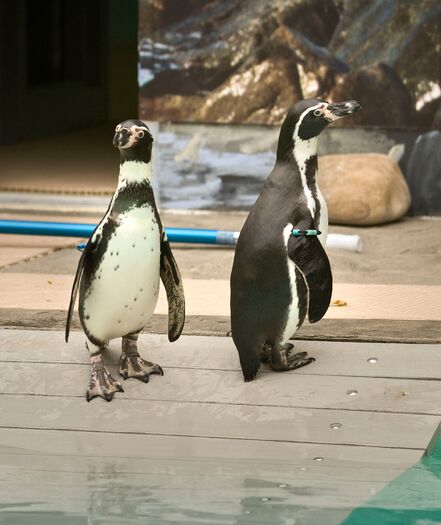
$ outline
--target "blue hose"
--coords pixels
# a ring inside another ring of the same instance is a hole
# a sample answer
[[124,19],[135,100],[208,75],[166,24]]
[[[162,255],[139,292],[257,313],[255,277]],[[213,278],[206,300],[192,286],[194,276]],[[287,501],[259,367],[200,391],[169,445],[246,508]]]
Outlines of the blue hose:
[[[96,226],[92,224],[52,222],[32,221],[0,220],[0,233],[14,234],[54,236],[73,237],[90,237]],[[225,245],[235,245],[238,237],[238,232],[230,231],[198,229],[184,228],[166,228],[166,233],[170,242],[206,244]]]

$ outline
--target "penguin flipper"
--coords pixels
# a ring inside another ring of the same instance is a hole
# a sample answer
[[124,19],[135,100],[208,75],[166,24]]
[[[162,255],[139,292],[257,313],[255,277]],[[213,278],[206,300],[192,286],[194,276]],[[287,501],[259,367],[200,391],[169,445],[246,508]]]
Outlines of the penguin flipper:
[[85,261],[86,249],[84,249],[79,261],[74,280],[72,288],[69,306],[67,315],[65,331],[65,340],[67,344],[69,336],[71,323],[76,299],[78,293],[79,287],[80,282],[84,267]]
[[308,317],[310,324],[319,321],[325,314],[330,304],[332,292],[332,273],[328,257],[319,239],[315,236],[291,236],[288,242],[288,255],[302,274],[306,282],[309,294],[308,309]]
[[168,241],[164,233],[163,235],[161,245],[160,274],[161,279],[165,288],[168,302],[168,339],[172,342],[178,339],[183,329],[185,321],[185,300],[182,279],[178,267],[174,258]]
[[89,239],[85,247],[79,260],[72,288],[70,300],[66,322],[65,335],[65,341],[68,342],[72,317],[81,279],[86,262],[87,259],[96,248],[99,238],[95,236],[95,233],[99,225],[98,225],[91,237]]

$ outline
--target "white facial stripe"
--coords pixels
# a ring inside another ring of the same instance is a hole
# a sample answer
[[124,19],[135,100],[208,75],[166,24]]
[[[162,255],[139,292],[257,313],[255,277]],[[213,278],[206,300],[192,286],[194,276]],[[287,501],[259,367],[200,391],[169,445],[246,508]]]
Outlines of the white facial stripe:
[[306,163],[310,157],[317,154],[317,148],[318,138],[314,137],[308,140],[301,139],[298,135],[299,128],[305,116],[309,113],[319,109],[322,110],[324,104],[320,103],[305,110],[300,116],[296,125],[293,138],[294,144],[294,156],[300,171],[301,179],[304,193],[306,197],[308,209],[309,209],[312,217],[314,218],[316,208],[316,204],[311,191],[307,185],[306,176]]
[[145,135],[148,131],[146,128],[134,125],[130,127],[130,136],[127,143],[121,146],[118,147],[121,149],[126,149],[131,147],[137,141],[139,132],[142,131]]

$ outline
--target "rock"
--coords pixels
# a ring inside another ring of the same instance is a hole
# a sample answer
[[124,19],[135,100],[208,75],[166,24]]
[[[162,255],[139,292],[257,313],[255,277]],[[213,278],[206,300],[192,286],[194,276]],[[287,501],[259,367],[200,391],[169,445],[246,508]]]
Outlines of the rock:
[[[415,128],[420,128],[426,130],[432,129],[436,129],[436,118],[437,112],[441,107],[441,97],[436,97],[417,108],[415,124]],[[441,117],[441,111],[440,114]]]
[[327,155],[319,157],[319,178],[318,183],[328,205],[330,223],[336,224],[359,225],[372,225],[385,223],[399,219],[408,211],[410,204],[410,195],[408,187],[399,167],[389,156],[380,154],[347,154],[345,155]]
[[348,64],[354,71],[376,62],[384,63],[393,68],[413,95],[416,103],[431,89],[434,82],[441,86],[441,48],[439,44],[439,37],[441,30],[441,2],[437,0],[404,1],[400,0],[346,0],[339,24],[329,46],[331,51]]
[[441,131],[432,131],[419,136],[416,141],[408,162],[406,170],[406,177],[412,197],[412,202],[411,211],[412,215],[441,215]]
[[202,107],[194,116],[195,120],[203,121],[237,123],[277,123],[284,119],[286,108],[302,98],[301,93],[294,90],[294,86],[299,85],[299,80],[296,76],[296,70],[290,67],[289,63],[282,59],[271,61],[267,60],[231,77],[207,97]]
[[282,56],[294,62],[293,67],[297,66],[299,72],[301,89],[304,98],[319,96],[325,96],[335,84],[335,74],[347,73],[350,70],[346,63],[336,57],[325,47],[317,45],[301,33],[282,24],[273,34],[263,50],[261,48],[261,53],[268,57],[278,57]]
[[[302,98],[317,96],[336,99],[365,98],[365,111],[357,114],[355,122],[359,124],[399,127],[404,126],[430,128],[437,108],[431,102],[441,95],[441,48],[438,41],[441,30],[441,4],[440,0],[214,0],[140,0],[140,30],[141,98],[146,100],[144,107],[152,118],[163,119],[159,108],[170,105],[170,97],[182,97],[181,114],[177,104],[172,113],[180,120],[203,120],[205,112],[198,107],[190,113],[186,98],[213,95],[234,82],[247,81],[250,73],[267,61],[285,62],[279,73],[286,75],[283,84],[293,80],[292,92]],[[257,96],[257,85],[252,96],[264,100],[266,105],[245,114],[244,122],[279,123],[283,117],[275,119],[274,102],[264,94]],[[231,109],[228,105],[223,113],[219,105],[216,110],[216,119],[221,122],[231,121]],[[289,108],[290,96],[286,103],[280,98],[275,105],[285,111]],[[337,125],[350,126],[352,119],[342,119]],[[268,85],[263,82],[261,90],[268,92]],[[163,104],[157,99],[169,97]]]
[[[141,13],[150,5],[154,6],[155,28],[142,14],[141,19],[140,59],[143,83],[140,93],[144,109],[152,118],[165,118],[157,110],[162,106],[158,98],[169,97],[178,96],[183,97],[182,113],[177,120],[232,122],[280,123],[291,104],[305,96],[312,96],[328,84],[334,70],[346,70],[347,66],[326,48],[340,17],[340,10],[333,1],[324,0],[214,0],[202,4],[197,9],[198,0],[184,0],[189,7],[187,16],[177,15],[177,21],[167,25],[164,10],[171,0],[142,0]],[[190,114],[184,102],[187,97],[208,96],[207,103]],[[233,108],[230,103],[231,93],[237,91],[237,86],[253,98],[249,102],[243,99],[239,101],[245,107]],[[276,85],[272,86],[266,78],[252,86],[254,78],[259,78],[259,71],[266,68]],[[301,80],[306,92],[302,93]]]
[[165,95],[148,99],[141,98],[139,104],[139,117],[144,120],[158,120],[158,116],[162,122],[172,121],[177,122],[193,121],[193,116],[202,106],[204,102],[204,97],[200,96]]
[[[392,68],[385,64],[382,63],[363,67],[342,77],[340,82],[330,93],[330,99],[336,101],[355,99],[361,103],[363,110],[355,115],[347,125],[373,125],[389,127],[398,127],[415,126],[415,111],[412,97],[407,88]],[[337,125],[343,125],[343,119]]]
[[438,108],[435,112],[431,126],[432,129],[435,130],[441,131],[441,101],[437,99],[438,104]]
[[141,28],[145,31],[153,32],[163,27],[177,22],[193,14],[196,10],[200,10],[206,2],[206,0],[179,0],[179,3],[174,0],[139,0],[139,23]]

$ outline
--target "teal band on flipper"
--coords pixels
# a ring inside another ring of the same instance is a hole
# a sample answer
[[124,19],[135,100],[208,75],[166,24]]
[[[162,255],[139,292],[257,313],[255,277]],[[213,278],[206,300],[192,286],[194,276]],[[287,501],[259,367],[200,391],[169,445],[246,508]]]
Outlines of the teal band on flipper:
[[292,235],[297,236],[314,236],[321,235],[321,231],[314,229],[301,230],[299,229],[293,229],[292,234]]

